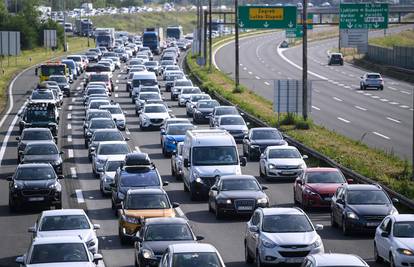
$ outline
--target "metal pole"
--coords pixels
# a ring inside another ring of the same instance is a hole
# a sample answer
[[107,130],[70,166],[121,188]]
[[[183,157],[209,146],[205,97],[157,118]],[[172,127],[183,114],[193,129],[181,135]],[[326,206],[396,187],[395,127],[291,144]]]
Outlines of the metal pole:
[[308,116],[308,93],[307,80],[308,82],[307,71],[308,68],[307,63],[307,0],[303,0],[303,11],[302,15],[303,27],[303,47],[302,72],[303,90],[302,99],[303,103],[303,108],[302,112],[304,120],[307,120]]
[[[200,0],[197,0],[197,20],[196,33],[197,41],[196,45],[198,46],[199,43],[201,39],[200,36],[199,32],[200,26]],[[198,49],[197,54],[200,55],[200,50],[199,51]]]
[[67,52],[67,39],[65,27],[66,21],[65,3],[65,0],[63,0],[63,8],[64,24],[64,52]]
[[207,56],[207,18],[208,20],[207,13],[209,11],[205,10],[204,13],[204,23],[203,28],[204,26],[204,41],[203,39],[204,45],[204,65],[206,64]]
[[199,16],[199,26],[198,30],[199,42],[199,54],[201,57],[202,43],[202,27],[203,15],[202,11],[201,0],[199,0],[199,11],[200,9]]
[[238,0],[235,0],[234,6],[235,22],[235,90],[238,91],[239,89],[239,45],[239,31],[238,12]]
[[212,67],[212,0],[209,0],[209,17],[208,21],[209,21],[208,27],[209,31],[209,71],[211,71]]
[[[412,112],[413,116],[413,126],[411,140],[413,143],[411,144],[412,146],[412,167],[411,165],[412,169],[411,168],[412,175],[412,179],[414,182],[414,140],[413,142],[414,132],[414,111]],[[414,104],[414,93],[413,95],[413,106]]]

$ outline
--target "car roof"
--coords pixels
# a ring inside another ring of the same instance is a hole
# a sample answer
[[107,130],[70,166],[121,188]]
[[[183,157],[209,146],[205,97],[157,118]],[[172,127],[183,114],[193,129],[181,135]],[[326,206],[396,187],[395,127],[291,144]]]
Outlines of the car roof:
[[310,255],[315,261],[315,265],[323,267],[324,266],[368,266],[366,262],[364,261],[358,256],[350,254],[332,253],[326,253],[324,254],[316,254]]
[[149,218],[145,220],[145,225],[160,224],[186,224],[189,222],[185,219],[180,217],[160,217],[158,218]]
[[296,150],[298,149],[294,146],[290,146],[289,145],[285,146],[268,146],[267,148],[268,150],[281,149],[285,149]]
[[174,253],[187,253],[200,252],[204,252],[217,253],[217,251],[215,247],[210,244],[204,243],[180,243],[178,244],[173,244],[169,246],[169,250]]
[[47,132],[51,132],[49,128],[25,128],[24,127],[23,132],[35,132],[35,131],[37,132],[42,131]]
[[119,104],[117,103],[115,104],[106,105],[102,105],[101,104],[100,109],[107,108],[121,108]]
[[394,215],[391,215],[389,216],[394,218],[396,222],[413,221],[414,221],[414,214],[398,214]]
[[104,145],[112,145],[110,144],[114,145],[119,144],[123,144],[127,145],[127,142],[125,141],[101,141],[103,142],[99,142],[99,146]]
[[313,167],[311,168],[306,168],[306,170],[305,170],[307,173],[312,172],[336,172],[340,171],[340,170],[336,168],[324,167]]
[[38,167],[36,168],[43,167],[47,167],[52,168],[52,166],[48,163],[27,163],[23,164],[20,164],[16,167],[19,168],[29,168]]
[[145,188],[143,189],[132,189],[128,190],[127,194],[130,195],[138,195],[136,194],[142,195],[146,195],[163,194],[167,194],[163,189],[159,188]]
[[225,175],[220,177],[220,180],[236,180],[247,179],[245,180],[249,179],[253,179],[257,180],[256,179],[254,176],[250,175]]
[[265,208],[261,209],[263,213],[265,216],[270,215],[304,215],[304,212],[301,210],[297,208],[278,207],[273,207],[275,208]]
[[43,244],[47,244],[66,243],[84,243],[80,237],[78,236],[66,236],[60,235],[62,236],[46,237],[37,237],[33,239],[33,245]]
[[47,210],[42,212],[42,216],[51,216],[68,215],[86,215],[85,211],[82,209],[56,209],[54,210]]
[[113,119],[111,118],[103,118],[99,117],[97,118],[93,118],[89,121],[98,121],[103,120],[101,121],[105,120],[109,120],[113,121]]
[[379,185],[371,184],[345,184],[344,187],[345,185],[348,189],[349,190],[356,190],[362,191],[360,190],[367,191],[383,191],[383,190]]

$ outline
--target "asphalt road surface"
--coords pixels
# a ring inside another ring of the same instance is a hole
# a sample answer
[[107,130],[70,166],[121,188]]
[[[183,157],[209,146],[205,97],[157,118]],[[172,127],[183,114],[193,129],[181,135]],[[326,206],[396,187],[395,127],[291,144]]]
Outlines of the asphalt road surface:
[[[383,73],[386,88],[382,91],[372,90],[363,91],[359,90],[359,78],[367,71],[347,63],[342,66],[328,66],[327,52],[338,45],[338,38],[309,43],[308,50],[308,79],[312,80],[312,98],[311,117],[316,123],[356,140],[361,140],[368,145],[395,154],[403,159],[411,159],[413,142],[413,84],[390,78]],[[274,80],[283,79],[302,79],[302,46],[285,49],[277,49],[278,44],[284,39],[284,32],[278,32],[259,36],[247,37],[240,40],[240,82],[264,97],[273,101],[274,91]],[[218,50],[214,58],[219,69],[233,76],[234,70],[234,43],[229,43]],[[388,29],[388,34],[412,27],[407,25]],[[370,32],[370,37],[384,35],[383,31]]]
[[[66,98],[62,108],[59,132],[59,145],[65,153],[64,174],[63,208],[86,208],[93,223],[101,224],[101,229],[97,231],[100,239],[100,248],[106,266],[133,266],[133,251],[132,246],[124,246],[120,244],[117,231],[118,223],[113,213],[109,199],[101,196],[98,179],[94,178],[84,145],[82,127],[84,111],[81,95],[82,87],[79,80],[72,85],[72,97]],[[176,212],[185,216],[190,220],[196,234],[204,236],[204,242],[212,243],[220,252],[228,267],[238,267],[249,266],[244,263],[243,234],[247,218],[230,218],[217,221],[214,215],[208,212],[208,208],[206,202],[192,202],[188,193],[184,193],[182,183],[171,176],[170,165],[170,159],[164,158],[161,152],[159,141],[159,131],[151,131],[141,132],[138,125],[138,119],[134,112],[134,108],[125,90],[124,73],[117,71],[114,75],[116,90],[112,97],[127,113],[127,130],[123,133],[132,139],[128,142],[132,149],[138,148],[144,152],[148,153],[155,163],[163,179],[170,182],[166,189],[172,201],[181,203],[180,209]],[[16,142],[15,138],[18,134],[18,128],[14,126],[16,113],[21,107],[37,81],[32,68],[19,76],[14,84],[12,92],[14,98],[12,110],[1,126],[1,141],[3,145],[0,155],[1,165],[0,196],[0,266],[15,266],[14,261],[15,257],[24,253],[30,244],[31,235],[27,232],[27,228],[33,225],[38,215],[41,210],[31,210],[10,214],[8,210],[8,182],[3,179],[13,173],[16,167]],[[339,229],[330,228],[328,209],[308,212],[313,224],[321,223],[326,227],[320,232],[327,252],[338,252],[358,254],[373,266],[373,245],[372,236],[362,236],[344,237]],[[286,181],[271,183],[262,180],[259,175],[257,162],[250,162],[242,169],[243,173],[254,175],[264,184],[269,186],[268,194],[272,205],[293,206],[292,181]],[[185,117],[185,108],[178,108],[176,102],[168,101],[176,117]],[[169,93],[163,93],[166,100],[170,99]]]

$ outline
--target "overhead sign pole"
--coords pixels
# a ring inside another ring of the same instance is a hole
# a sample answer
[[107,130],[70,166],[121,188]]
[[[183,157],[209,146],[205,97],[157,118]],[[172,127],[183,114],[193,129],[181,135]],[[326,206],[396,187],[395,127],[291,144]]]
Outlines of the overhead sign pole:
[[308,89],[307,85],[308,81],[307,70],[308,72],[307,55],[307,0],[303,0],[302,6],[303,4],[302,17],[303,27],[302,48],[303,52],[302,59],[302,84],[303,88],[302,101],[303,106],[302,111],[303,119],[306,121],[308,117]]
[[239,26],[243,25],[241,24],[239,24],[239,13],[238,0],[235,0],[235,4],[234,8],[235,14],[235,58],[235,91],[238,92],[239,90],[239,82],[240,84],[239,75]]

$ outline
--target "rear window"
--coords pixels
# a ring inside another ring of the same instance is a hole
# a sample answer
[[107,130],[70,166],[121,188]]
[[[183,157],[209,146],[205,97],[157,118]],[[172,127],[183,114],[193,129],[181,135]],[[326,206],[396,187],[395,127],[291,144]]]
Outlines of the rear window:
[[377,74],[371,74],[367,75],[367,78],[372,79],[377,79],[381,78],[381,76]]

